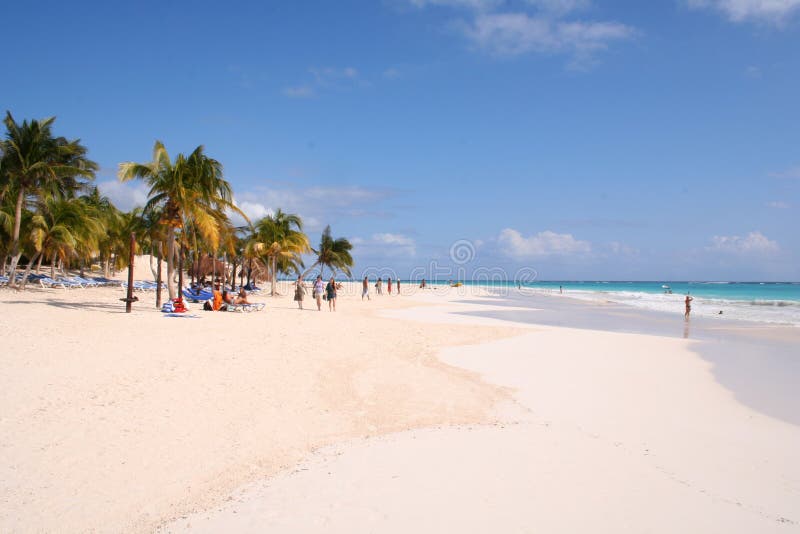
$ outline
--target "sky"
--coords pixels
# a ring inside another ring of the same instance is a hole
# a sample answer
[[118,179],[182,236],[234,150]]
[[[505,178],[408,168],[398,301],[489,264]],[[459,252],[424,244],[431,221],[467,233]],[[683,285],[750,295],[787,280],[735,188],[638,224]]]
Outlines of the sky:
[[120,161],[150,161],[154,141],[162,140],[173,157],[203,144],[207,154],[222,162],[240,208],[254,220],[279,208],[302,216],[313,243],[325,225],[354,243],[355,273],[446,278],[485,275],[547,280],[800,280],[800,104],[800,0],[412,0],[252,2],[52,2],[13,2],[3,8],[8,40],[0,61],[0,105],[18,120],[56,116],[55,134],[81,139],[100,166],[98,187],[124,209],[143,203],[148,191],[142,183],[118,183],[115,172]]

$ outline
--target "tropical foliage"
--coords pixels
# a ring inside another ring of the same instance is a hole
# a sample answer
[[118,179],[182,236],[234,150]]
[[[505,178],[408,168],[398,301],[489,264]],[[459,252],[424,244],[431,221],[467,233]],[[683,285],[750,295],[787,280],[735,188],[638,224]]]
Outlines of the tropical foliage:
[[324,276],[324,267],[330,268],[333,274],[338,270],[350,277],[353,260],[351,253],[353,246],[346,238],[333,238],[329,224],[322,233],[320,243],[318,249],[312,249],[317,256],[317,260],[308,271],[312,271],[315,267],[320,266],[321,270],[320,274]]
[[251,255],[268,260],[271,288],[271,294],[275,296],[275,287],[276,277],[279,272],[287,274],[291,272],[300,273],[300,269],[304,266],[301,255],[311,250],[308,238],[302,231],[302,220],[298,215],[285,213],[279,209],[274,213],[263,218],[255,225],[253,234],[246,247],[246,249]]
[[[9,274],[9,285],[22,289],[33,272],[39,273],[45,263],[52,278],[71,269],[99,269],[107,278],[127,266],[131,233],[136,235],[137,253],[149,254],[167,262],[167,282],[170,299],[177,296],[176,278],[181,277],[183,261],[191,276],[204,277],[203,265],[211,265],[211,272],[225,283],[236,284],[237,274],[240,281],[270,280],[274,296],[277,276],[300,274],[304,266],[303,255],[312,252],[317,256],[313,268],[319,266],[350,275],[352,245],[345,238],[332,238],[329,226],[324,230],[318,250],[311,248],[300,216],[279,209],[252,224],[235,204],[231,185],[224,177],[221,163],[207,155],[201,145],[188,155],[179,154],[172,159],[161,141],[155,142],[151,162],[124,162],[119,165],[118,177],[122,182],[141,178],[149,189],[146,204],[126,212],[119,209],[92,184],[98,165],[88,158],[88,150],[80,141],[57,136],[53,133],[55,118],[19,122],[7,111],[4,121],[6,132],[0,143],[0,272]],[[230,218],[236,213],[247,223],[236,228]]]

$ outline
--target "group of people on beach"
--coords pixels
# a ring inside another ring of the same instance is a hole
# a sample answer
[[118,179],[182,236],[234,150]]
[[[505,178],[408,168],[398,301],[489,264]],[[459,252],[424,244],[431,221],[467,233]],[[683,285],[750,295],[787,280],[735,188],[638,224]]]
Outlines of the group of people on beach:
[[[322,301],[327,300],[329,307],[329,311],[336,311],[336,303],[338,290],[341,288],[341,284],[337,283],[332,275],[326,285],[321,275],[318,275],[313,284],[312,289],[312,295],[316,302],[318,311],[322,310]],[[299,309],[303,310],[303,301],[307,292],[303,277],[300,275],[295,283],[294,300],[298,305]]]
[[209,311],[227,311],[229,305],[236,305],[251,304],[248,300],[246,290],[242,286],[234,298],[233,293],[225,289],[220,290],[220,286],[218,282],[214,287],[211,301],[206,301],[204,304],[204,310]]
[[[362,283],[362,300],[366,299],[370,301],[369,292],[369,281],[367,276],[364,276]],[[382,296],[383,292],[383,280],[379,276],[374,286],[377,294]],[[391,295],[393,291],[393,283],[391,277],[387,277],[386,283],[388,295]],[[401,294],[401,282],[398,277],[395,282],[395,291],[398,296]]]

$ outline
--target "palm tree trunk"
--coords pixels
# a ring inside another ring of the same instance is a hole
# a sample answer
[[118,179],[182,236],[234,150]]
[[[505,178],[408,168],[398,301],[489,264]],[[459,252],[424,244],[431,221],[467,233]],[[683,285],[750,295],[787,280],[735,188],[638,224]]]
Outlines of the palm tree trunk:
[[41,251],[37,251],[31,259],[27,267],[23,277],[21,283],[20,289],[24,289],[33,266],[38,257],[40,259],[43,255]]
[[42,262],[44,258],[44,254],[40,252],[36,269],[36,274],[40,274]]
[[16,286],[16,281],[15,276],[18,262],[21,256],[21,253],[19,245],[19,240],[21,225],[22,209],[25,193],[25,187],[21,185],[18,195],[15,207],[15,216],[12,239],[12,245],[11,262],[8,285],[12,287]]
[[277,269],[277,256],[273,255],[270,260],[270,264],[271,268],[270,270],[271,290],[271,296],[275,296],[276,271]]
[[55,280],[55,266],[56,262],[57,254],[58,253],[54,252],[51,259],[51,274],[50,278]]
[[167,231],[167,279],[168,293],[170,300],[174,300],[176,297],[174,277],[175,272],[175,227],[170,225]]

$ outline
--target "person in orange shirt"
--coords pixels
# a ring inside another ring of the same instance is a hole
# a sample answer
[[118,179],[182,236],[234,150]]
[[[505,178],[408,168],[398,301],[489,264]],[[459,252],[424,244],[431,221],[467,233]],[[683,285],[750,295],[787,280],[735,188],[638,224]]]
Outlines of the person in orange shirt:
[[213,311],[221,311],[223,306],[223,297],[219,289],[218,285],[214,287],[213,295],[212,308]]

